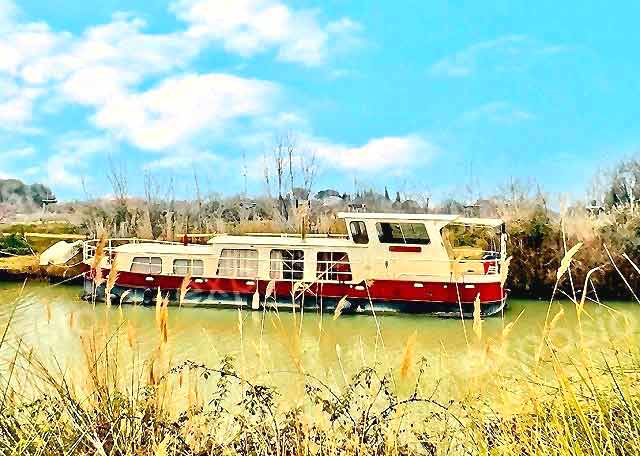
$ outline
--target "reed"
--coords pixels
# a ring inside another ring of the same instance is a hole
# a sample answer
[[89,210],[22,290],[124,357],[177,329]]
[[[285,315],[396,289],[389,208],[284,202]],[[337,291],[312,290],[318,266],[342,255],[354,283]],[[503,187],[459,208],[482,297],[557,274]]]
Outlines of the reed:
[[407,378],[410,368],[413,363],[414,354],[417,335],[417,331],[414,331],[407,340],[403,351],[403,355],[401,360],[399,372],[400,378],[405,379]]
[[[278,389],[264,377],[251,376],[244,313],[238,312],[238,332],[242,346],[240,364],[225,354],[213,367],[193,360],[172,365],[169,340],[167,298],[159,292],[156,301],[157,347],[140,367],[136,330],[131,321],[125,321],[110,335],[101,329],[85,335],[85,363],[70,372],[45,363],[28,346],[9,347],[3,334],[0,350],[14,349],[9,370],[1,370],[0,453],[10,455],[98,454],[103,455],[272,455],[285,456],[338,455],[353,456],[410,455],[617,455],[640,454],[640,343],[629,328],[625,345],[593,346],[581,338],[572,342],[580,347],[577,353],[558,341],[567,305],[573,305],[579,315],[586,315],[584,295],[551,313],[539,336],[541,349],[535,367],[525,358],[508,371],[500,369],[505,350],[489,350],[490,333],[477,326],[473,333],[488,345],[472,350],[463,394],[454,395],[441,387],[451,379],[419,356],[415,332],[407,338],[401,354],[388,352],[384,344],[370,343],[375,351],[373,365],[362,354],[362,366],[356,367],[339,344],[333,344],[340,367],[335,377],[322,374],[310,364],[302,366],[302,339],[317,340],[301,332],[296,320],[288,327],[276,312],[261,311],[262,324],[270,320],[291,353],[296,370],[281,374],[291,376],[291,385],[300,383],[302,388]],[[560,281],[575,266],[577,247],[551,274]],[[503,347],[512,342],[514,328],[522,316],[522,312],[503,326],[498,336]],[[377,340],[385,325],[374,319]],[[481,322],[479,312],[474,312],[473,326]],[[588,288],[591,275],[585,278],[583,290]],[[490,397],[490,387],[500,392]],[[344,297],[337,307],[344,308]],[[341,319],[340,309],[333,316]]]
[[182,306],[187,293],[190,289],[191,278],[192,278],[190,273],[189,273],[183,278],[179,291],[179,306]]

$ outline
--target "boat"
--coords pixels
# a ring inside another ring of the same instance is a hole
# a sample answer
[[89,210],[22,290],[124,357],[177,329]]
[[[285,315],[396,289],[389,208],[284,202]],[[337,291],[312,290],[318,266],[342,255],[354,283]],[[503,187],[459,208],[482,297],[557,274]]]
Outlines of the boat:
[[336,235],[255,233],[244,235],[215,234],[206,245],[190,243],[186,237],[180,242],[127,239],[88,240],[83,245],[83,260],[89,269],[84,278],[84,297],[92,300],[153,305],[160,299],[184,306],[213,307],[234,307],[253,310],[274,309],[333,311],[338,307],[340,313],[427,313],[445,317],[470,317],[479,301],[482,317],[497,314],[505,308],[507,295],[502,278],[506,257],[506,231],[502,219],[461,217],[457,215],[343,212],[336,215],[345,222],[347,235]]

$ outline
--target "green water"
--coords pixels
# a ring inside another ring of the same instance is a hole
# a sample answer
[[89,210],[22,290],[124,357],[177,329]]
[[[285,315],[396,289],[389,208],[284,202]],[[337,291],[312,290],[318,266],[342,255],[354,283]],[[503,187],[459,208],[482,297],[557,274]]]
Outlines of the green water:
[[[540,342],[548,307],[547,300],[511,300],[503,318],[489,318],[483,322],[481,342],[473,332],[471,322],[456,320],[413,315],[381,316],[342,316],[335,321],[331,315],[260,312],[169,307],[168,342],[158,351],[160,341],[155,309],[136,306],[107,307],[103,304],[92,305],[79,299],[81,288],[73,286],[52,286],[42,283],[30,283],[21,292],[22,284],[0,283],[0,325],[4,328],[14,307],[15,311],[6,340],[0,352],[3,368],[9,365],[17,347],[36,355],[45,363],[63,371],[73,371],[83,365],[85,351],[92,342],[99,346],[108,340],[119,352],[129,367],[142,365],[153,356],[161,357],[165,369],[186,360],[216,366],[224,355],[232,354],[246,376],[274,383],[285,389],[296,381],[301,371],[340,382],[363,366],[376,364],[385,368],[399,366],[409,337],[415,333],[412,361],[425,358],[428,364],[427,375],[434,380],[438,378],[449,391],[462,391],[468,384],[468,379],[482,371],[491,376],[491,372],[526,371]],[[637,338],[640,319],[640,305],[629,302],[606,303],[610,308],[592,303],[586,305],[587,316],[582,319],[583,344],[596,351]],[[573,352],[580,337],[574,305],[568,301],[554,304],[549,312],[552,318],[562,307],[565,311],[553,331],[553,345],[566,352]],[[518,317],[523,312],[503,346],[502,338],[503,327]]]

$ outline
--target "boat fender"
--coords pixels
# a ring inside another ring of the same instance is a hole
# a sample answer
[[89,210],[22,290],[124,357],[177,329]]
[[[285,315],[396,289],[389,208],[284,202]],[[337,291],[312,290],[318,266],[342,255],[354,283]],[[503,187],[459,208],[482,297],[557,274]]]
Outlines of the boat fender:
[[144,290],[143,295],[143,299],[142,301],[143,305],[147,305],[150,306],[154,304],[155,294],[154,290],[148,288]]
[[343,313],[348,313],[356,311],[357,305],[348,300],[345,300],[344,306],[343,309]]

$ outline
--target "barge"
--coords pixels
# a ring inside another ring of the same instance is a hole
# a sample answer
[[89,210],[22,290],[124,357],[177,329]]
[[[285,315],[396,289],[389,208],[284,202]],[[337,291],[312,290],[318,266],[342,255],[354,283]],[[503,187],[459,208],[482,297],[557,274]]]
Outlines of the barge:
[[250,309],[312,309],[330,312],[339,306],[342,313],[371,313],[378,312],[427,313],[443,316],[470,316],[478,299],[483,317],[501,312],[507,304],[503,276],[506,257],[506,234],[502,219],[470,218],[451,215],[379,213],[338,213],[348,229],[346,235],[278,234],[219,235],[212,237],[206,245],[192,244],[185,238],[183,242],[169,242],[135,239],[87,240],[83,246],[83,260],[89,270],[84,276],[84,294],[87,299],[126,303],[153,305],[160,295],[172,303],[187,306],[218,307],[234,307]]

